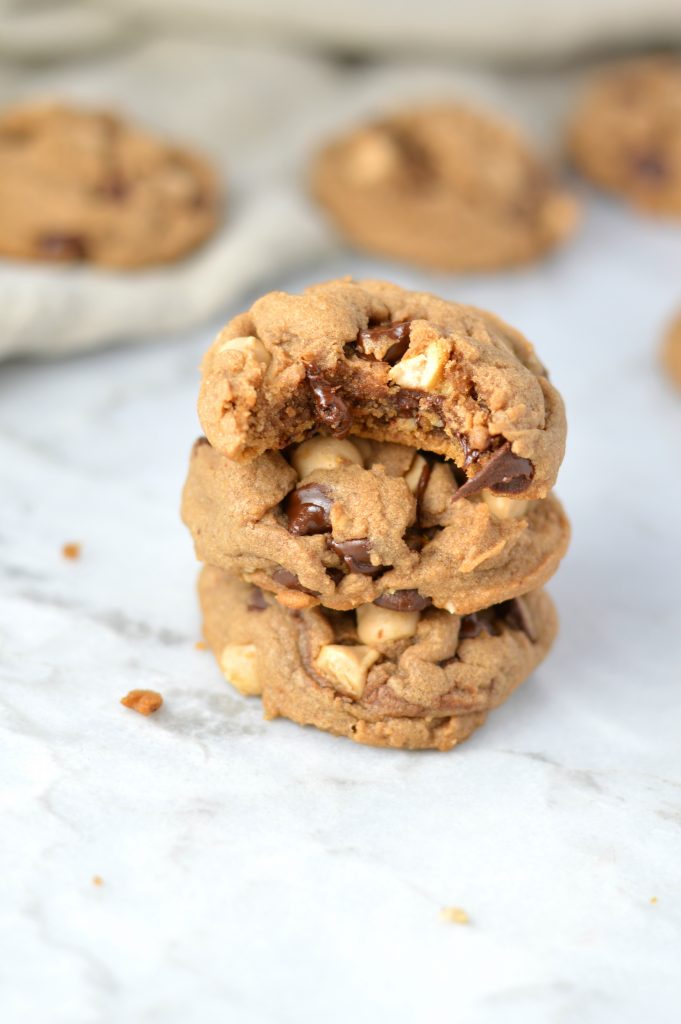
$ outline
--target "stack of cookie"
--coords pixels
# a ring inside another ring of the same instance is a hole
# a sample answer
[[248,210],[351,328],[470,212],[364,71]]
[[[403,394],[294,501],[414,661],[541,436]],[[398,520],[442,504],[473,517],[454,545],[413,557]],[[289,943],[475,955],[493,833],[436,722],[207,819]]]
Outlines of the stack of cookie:
[[204,566],[199,583],[205,636],[227,679],[244,694],[261,696],[267,718],[282,716],[369,744],[395,747],[448,749],[467,737],[532,671],[548,652],[558,628],[553,604],[540,588],[555,571],[569,541],[569,527],[560,504],[551,492],[563,455],[565,435],[564,405],[529,343],[517,332],[488,313],[385,283],[342,280],[310,288],[301,296],[272,292],[225,327],[203,360],[199,413],[205,435],[194,447],[183,497],[183,516]]

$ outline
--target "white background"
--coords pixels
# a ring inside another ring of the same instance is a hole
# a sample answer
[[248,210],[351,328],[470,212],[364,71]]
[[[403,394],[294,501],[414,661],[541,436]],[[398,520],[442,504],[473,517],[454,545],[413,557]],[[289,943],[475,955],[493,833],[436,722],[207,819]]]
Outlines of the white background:
[[[194,408],[200,356],[218,322],[186,337],[47,363],[7,365],[0,375],[0,781],[0,1017],[4,1024],[102,1024],[112,1022],[304,1024],[321,1021],[628,1024],[677,1022],[680,999],[681,865],[681,401],[655,363],[661,330],[680,301],[681,228],[646,221],[609,201],[591,198],[580,235],[551,260],[534,269],[477,278],[429,276],[344,255],[266,284],[289,287],[344,273],[381,275],[491,308],[529,334],[566,399],[570,425],[568,453],[557,488],[574,522],[573,548],[550,588],[561,612],[562,632],[549,661],[466,743],[449,754],[376,751],[283,721],[264,723],[258,703],[230,691],[209,654],[193,648],[199,634],[191,542],[178,520],[179,493],[197,424]],[[157,688],[166,700],[159,714],[146,720],[117,703],[133,686]],[[444,924],[437,915],[448,904],[465,908],[470,925]],[[69,539],[83,543],[82,559],[67,563],[59,550]]]

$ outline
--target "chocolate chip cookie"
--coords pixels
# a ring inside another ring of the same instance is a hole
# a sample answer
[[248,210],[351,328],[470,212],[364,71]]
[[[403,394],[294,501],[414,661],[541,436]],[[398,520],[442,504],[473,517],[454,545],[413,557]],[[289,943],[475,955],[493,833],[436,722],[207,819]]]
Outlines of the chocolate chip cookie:
[[280,452],[268,452],[246,463],[236,463],[217,452],[204,438],[194,446],[183,497],[182,515],[193,536],[198,559],[229,571],[274,593],[287,608],[304,608],[320,603],[331,609],[346,610],[371,601],[384,608],[413,612],[432,605],[463,615],[543,585],[555,571],[568,545],[569,527],[560,503],[551,495],[540,501],[499,494],[485,484],[485,470],[466,482],[465,474],[440,456],[388,442],[316,436]]
[[209,165],[192,153],[160,141],[107,113],[86,111],[63,105],[32,105],[9,110],[0,116],[0,256],[37,261],[86,262],[114,268],[129,268],[175,260],[199,245],[214,231],[218,218],[218,190],[215,176]]
[[678,388],[681,389],[681,313],[675,319],[669,328],[663,340],[661,355],[664,368],[671,379]]
[[525,263],[537,258],[571,233],[577,220],[577,205],[558,184],[548,167],[532,152],[523,138],[511,127],[493,116],[453,104],[412,109],[363,127],[330,143],[315,159],[311,175],[312,192],[328,212],[341,232],[361,249],[428,267],[451,271],[482,270]]
[[282,716],[366,744],[385,747],[450,749],[483,724],[488,712],[502,703],[544,658],[552,644],[558,623],[550,597],[540,590],[464,617],[436,609],[401,611],[366,604],[351,612],[335,612],[319,607],[293,612],[280,606],[270,595],[213,567],[205,567],[200,575],[199,590],[206,639],[227,679],[245,695],[261,695],[266,718]]
[[248,461],[269,450],[283,450],[315,433],[343,439],[350,435],[417,448],[449,458],[466,476],[460,498],[486,488],[498,495],[535,499],[545,497],[552,487],[563,456],[566,430],[563,402],[527,339],[490,313],[382,282],[356,282],[346,279],[315,286],[297,296],[275,291],[258,300],[249,311],[234,318],[220,334],[204,358],[198,410],[204,431],[212,445],[232,460]]
[[670,55],[623,62],[607,69],[588,88],[573,119],[569,135],[569,149],[574,163],[588,177],[601,187],[619,194],[638,207],[661,214],[681,216],[681,60]]

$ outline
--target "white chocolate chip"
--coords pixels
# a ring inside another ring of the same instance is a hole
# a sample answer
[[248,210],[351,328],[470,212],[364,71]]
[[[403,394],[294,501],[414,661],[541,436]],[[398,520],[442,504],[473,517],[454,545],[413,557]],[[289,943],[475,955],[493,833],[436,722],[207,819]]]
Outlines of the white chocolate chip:
[[416,633],[419,620],[419,611],[398,611],[371,604],[367,604],[358,607],[356,611],[357,623],[357,634],[362,643],[372,645],[413,637]]
[[221,669],[227,681],[243,694],[247,696],[259,696],[262,692],[262,687],[258,679],[257,670],[257,651],[254,644],[227,644],[223,650],[219,661]]
[[410,467],[404,477],[404,479],[412,494],[416,494],[419,486],[423,470],[428,466],[427,462],[424,457],[417,453],[414,458]]
[[220,345],[218,352],[223,353],[233,351],[239,352],[248,358],[248,354],[264,367],[268,366],[271,358],[262,341],[253,336],[232,338]]
[[438,339],[429,343],[424,351],[410,356],[408,354],[389,371],[388,378],[401,387],[426,391],[433,391],[449,358],[449,346],[444,339]]
[[494,494],[490,489],[485,489],[481,492],[483,500],[495,517],[501,519],[517,519],[521,518],[526,514],[529,502],[523,499],[514,499]]
[[348,440],[322,437],[314,437],[303,442],[295,448],[291,457],[292,464],[301,479],[320,469],[334,469],[342,465],[355,464],[363,466],[362,455],[356,446]]
[[321,674],[330,678],[335,688],[340,692],[355,698],[361,698],[365,688],[368,671],[380,656],[378,651],[366,646],[358,645],[339,645],[332,644],[322,646],[314,663]]

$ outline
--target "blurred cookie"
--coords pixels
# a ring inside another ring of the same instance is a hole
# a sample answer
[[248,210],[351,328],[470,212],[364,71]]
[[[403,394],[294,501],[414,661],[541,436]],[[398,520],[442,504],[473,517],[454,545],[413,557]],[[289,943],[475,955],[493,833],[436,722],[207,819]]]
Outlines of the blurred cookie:
[[244,462],[270,450],[281,450],[317,432],[343,438],[350,434],[439,453],[454,462],[467,478],[461,497],[487,487],[499,495],[543,498],[553,486],[564,452],[566,425],[562,401],[527,339],[490,313],[382,282],[341,280],[309,288],[300,296],[275,291],[258,300],[249,311],[232,319],[203,358],[199,407],[201,423],[210,443],[229,458]]
[[115,268],[137,267],[175,260],[196,247],[214,232],[218,218],[218,191],[213,168],[192,153],[160,141],[108,113],[90,112],[63,105],[34,105],[8,110],[0,116],[0,256],[38,261],[87,262]]
[[601,187],[619,194],[637,206],[657,213],[681,216],[681,60],[670,55],[629,61],[610,67],[597,77],[586,91],[573,119],[569,134],[569,148],[573,161],[583,173]]
[[219,454],[205,439],[194,446],[182,504],[183,519],[193,535],[197,557],[273,592],[286,608],[305,608],[319,603],[343,611],[371,601],[392,609],[414,612],[431,604],[463,614],[524,593],[545,583],[556,569],[567,548],[570,530],[560,503],[552,496],[536,501],[498,495],[487,487],[461,498],[465,476],[443,459],[396,444],[315,436],[285,452],[269,452],[247,463],[237,463]]
[[681,313],[673,321],[664,338],[661,353],[663,365],[667,373],[676,386],[681,390]]
[[547,167],[514,129],[494,116],[450,104],[411,109],[358,129],[332,142],[316,156],[311,173],[311,189],[344,235],[357,246],[368,251],[431,268],[454,271],[481,270],[520,264],[536,259],[572,233],[578,212],[574,200],[560,187]]
[[385,747],[451,749],[484,722],[488,712],[502,703],[545,657],[555,637],[558,622],[551,600],[542,590],[464,617],[433,608],[418,612],[398,612],[370,605],[343,614],[318,607],[298,612],[288,611],[258,589],[212,567],[203,568],[199,581],[199,595],[203,613],[205,636],[227,680],[245,695],[261,695],[266,718],[282,716],[366,744]]

